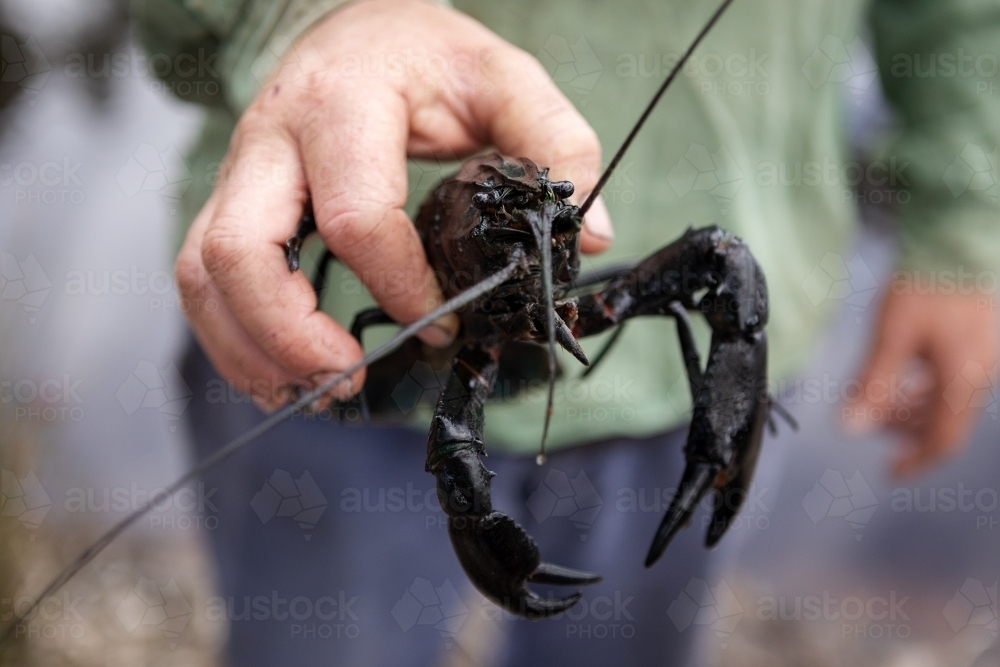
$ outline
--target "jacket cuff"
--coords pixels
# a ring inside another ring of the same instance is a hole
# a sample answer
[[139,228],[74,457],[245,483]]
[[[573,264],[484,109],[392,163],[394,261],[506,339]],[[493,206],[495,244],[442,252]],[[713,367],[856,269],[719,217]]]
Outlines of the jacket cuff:
[[227,82],[226,93],[227,102],[235,115],[240,116],[253,100],[265,78],[273,70],[299,37],[333,11],[352,0],[249,0],[246,9],[246,19],[241,22],[224,48],[220,64]]
[[[227,103],[238,117],[252,102],[266,77],[274,70],[300,37],[329,14],[352,0],[249,0],[245,8],[246,18],[240,22],[224,49],[220,63],[227,83],[226,92]],[[448,0],[432,0],[439,4],[450,6]]]
[[900,271],[921,276],[936,273],[945,276],[945,272],[955,276],[970,275],[983,284],[976,287],[988,291],[998,289],[997,277],[1000,272],[1000,209],[994,207],[968,206],[955,206],[947,209],[937,208],[910,209],[904,219],[901,254],[898,266]]

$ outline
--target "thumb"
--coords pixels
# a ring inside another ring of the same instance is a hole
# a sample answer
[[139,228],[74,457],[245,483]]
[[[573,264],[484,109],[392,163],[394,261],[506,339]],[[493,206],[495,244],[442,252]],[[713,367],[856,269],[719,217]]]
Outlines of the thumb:
[[[529,158],[541,167],[549,167],[551,180],[570,180],[576,188],[571,200],[581,204],[595,187],[601,173],[601,147],[595,131],[557,87],[537,59],[524,52],[509,46],[511,51],[503,56],[485,60],[483,65],[488,84],[472,102],[475,114],[489,135],[490,142],[506,155]],[[598,198],[587,214],[581,237],[581,249],[587,253],[600,252],[610,247],[614,235],[610,217],[602,197]]]

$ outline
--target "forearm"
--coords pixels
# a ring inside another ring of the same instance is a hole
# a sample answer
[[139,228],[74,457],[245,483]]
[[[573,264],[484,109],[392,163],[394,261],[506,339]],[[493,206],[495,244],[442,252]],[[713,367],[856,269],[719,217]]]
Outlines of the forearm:
[[995,3],[981,0],[876,0],[871,11],[876,47],[885,93],[898,111],[902,122],[898,134],[885,150],[906,168],[901,171],[911,198],[902,211],[903,249],[900,267],[908,270],[995,271],[1000,269],[1000,209],[997,205],[997,146],[1000,142],[1000,12]]

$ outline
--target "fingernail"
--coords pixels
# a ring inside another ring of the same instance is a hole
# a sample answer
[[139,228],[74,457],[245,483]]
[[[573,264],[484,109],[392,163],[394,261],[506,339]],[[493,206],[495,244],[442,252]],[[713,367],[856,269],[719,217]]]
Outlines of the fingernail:
[[417,335],[425,343],[436,348],[445,348],[451,345],[455,339],[455,331],[457,328],[457,318],[453,315],[448,315],[421,330]]
[[[349,399],[354,393],[354,378],[350,378],[344,378],[332,387],[328,389],[326,393],[315,400],[309,407],[313,410],[318,412],[333,399],[341,401]],[[313,391],[324,385],[335,377],[339,376],[340,372],[325,371],[316,373],[310,376],[310,385],[303,394]]]
[[587,232],[603,240],[610,241],[614,240],[614,232],[612,222],[604,200],[603,195],[600,195],[595,201],[586,215],[584,226]]
[[251,397],[252,401],[257,408],[266,414],[271,414],[277,410],[280,405],[275,401],[269,400],[261,396],[253,395]]

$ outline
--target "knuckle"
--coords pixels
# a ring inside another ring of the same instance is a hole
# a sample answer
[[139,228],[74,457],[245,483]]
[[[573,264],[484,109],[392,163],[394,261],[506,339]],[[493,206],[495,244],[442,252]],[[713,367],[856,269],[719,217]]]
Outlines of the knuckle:
[[241,116],[236,125],[233,135],[236,142],[243,142],[269,136],[274,133],[276,124],[272,117],[259,102],[254,102]]
[[291,330],[287,328],[274,329],[265,335],[269,342],[268,347],[272,357],[283,365],[299,370],[307,370],[311,368],[311,364],[308,359],[309,341],[301,339]]
[[515,77],[528,76],[549,83],[554,89],[555,85],[545,68],[535,56],[520,48],[507,43],[502,43],[494,47],[494,52],[497,62],[505,64],[508,75]]
[[178,290],[182,297],[189,299],[197,297],[204,292],[206,278],[203,274],[203,268],[199,258],[194,252],[186,250],[179,255],[175,265],[174,275]]
[[218,224],[210,227],[206,232],[202,241],[201,258],[203,263],[209,274],[216,275],[229,273],[241,265],[250,257],[252,250],[248,237],[232,227],[224,224]]
[[389,231],[392,209],[371,202],[355,201],[348,204],[334,199],[326,201],[317,214],[323,222],[321,230],[328,244],[333,244],[339,251],[354,255],[361,254],[366,255],[385,246],[390,240]]

